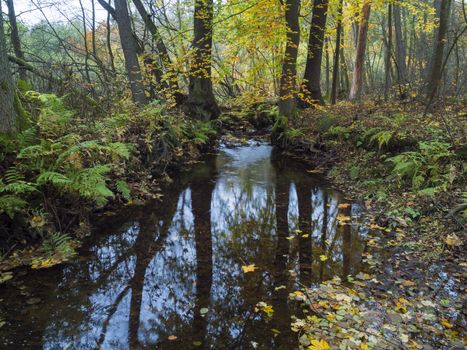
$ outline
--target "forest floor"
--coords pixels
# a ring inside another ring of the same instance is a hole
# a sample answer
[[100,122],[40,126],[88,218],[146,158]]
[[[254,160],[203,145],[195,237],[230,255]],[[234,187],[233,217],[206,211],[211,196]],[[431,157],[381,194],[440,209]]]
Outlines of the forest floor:
[[[292,123],[284,152],[310,165],[309,172],[323,175],[350,197],[365,204],[372,233],[369,237],[364,260],[369,270],[356,276],[349,283],[336,279],[315,287],[297,291],[289,296],[303,304],[304,315],[297,315],[291,327],[299,334],[301,347],[313,350],[333,348],[378,349],[463,349],[465,344],[466,314],[464,279],[467,275],[465,235],[465,207],[457,211],[451,210],[466,201],[463,157],[466,153],[465,134],[465,113],[460,105],[452,104],[425,116],[422,106],[412,103],[388,103],[364,102],[358,105],[343,102],[335,106],[305,111]],[[91,136],[108,138],[106,131],[111,130],[115,140],[137,145],[137,156],[115,166],[124,166],[122,174],[116,170],[110,174],[111,183],[123,175],[132,194],[131,201],[120,197],[97,210],[112,210],[122,205],[136,203],[159,196],[165,182],[170,182],[171,170],[187,167],[215,144],[214,140],[223,132],[223,141],[232,145],[241,144],[251,137],[267,139],[272,127],[269,105],[249,111],[230,111],[214,126],[200,123],[191,128],[189,121],[180,119],[178,115],[168,116],[159,110],[146,112],[147,119],[125,117],[121,121],[113,119],[101,123],[112,125],[112,129],[105,128]],[[20,265],[29,265],[40,255],[41,245],[13,253],[0,263],[0,271]],[[0,283],[12,277],[10,272],[0,273]],[[72,132],[86,135],[78,125]],[[63,199],[58,198],[55,205],[65,207]],[[158,169],[148,169],[146,164],[156,164]],[[77,159],[66,158],[73,167]],[[151,144],[147,144],[153,135],[159,135]],[[353,224],[351,218],[341,224]],[[92,156],[84,152],[82,158]]]
[[466,202],[464,164],[465,150],[465,112],[460,105],[451,105],[425,116],[422,107],[415,103],[403,104],[366,102],[359,105],[345,103],[323,109],[305,111],[293,124],[296,139],[292,139],[286,152],[310,165],[309,172],[323,174],[347,195],[365,204],[374,234],[368,237],[368,249],[364,258],[369,267],[368,273],[361,273],[349,284],[336,279],[320,286],[295,293],[291,298],[305,302],[305,317],[295,319],[293,327],[300,335],[301,347],[312,349],[338,348],[437,349],[464,349],[466,338],[465,278],[467,274],[465,235],[466,211],[460,204]]

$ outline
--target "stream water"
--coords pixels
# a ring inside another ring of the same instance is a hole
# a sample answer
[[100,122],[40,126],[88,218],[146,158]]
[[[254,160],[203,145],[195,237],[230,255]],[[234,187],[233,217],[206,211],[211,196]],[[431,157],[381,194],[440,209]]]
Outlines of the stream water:
[[[43,270],[31,270],[0,288],[0,320],[6,322],[0,329],[0,349],[295,349],[298,336],[290,331],[290,321],[297,308],[296,303],[289,300],[288,294],[304,285],[311,285],[333,277],[358,274],[362,266],[361,257],[366,229],[357,225],[338,225],[336,215],[359,216],[363,210],[288,158],[276,157],[268,145],[251,145],[234,148],[221,147],[219,153],[194,166],[189,172],[182,173],[166,191],[162,200],[136,208],[128,207],[115,215],[96,220],[91,238],[80,251],[79,257],[67,264]],[[256,306],[261,301],[272,307],[273,313],[268,315]],[[242,266],[253,265],[256,269],[252,272],[242,272]],[[352,204],[346,208],[337,207],[343,202]]]

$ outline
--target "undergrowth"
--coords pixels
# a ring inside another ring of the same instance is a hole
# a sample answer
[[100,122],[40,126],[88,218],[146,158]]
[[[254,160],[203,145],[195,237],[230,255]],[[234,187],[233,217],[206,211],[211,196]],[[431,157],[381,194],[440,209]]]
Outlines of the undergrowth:
[[[465,190],[465,171],[463,159],[466,149],[464,115],[460,106],[447,106],[445,110],[424,116],[422,107],[398,105],[378,105],[369,101],[356,105],[345,102],[319,110],[305,111],[302,116],[293,122],[292,126],[301,130],[305,142],[312,142],[329,156],[322,165],[330,170],[329,175],[335,183],[340,184],[369,203],[375,203],[383,210],[391,225],[409,226],[429,254],[437,254],[446,248],[446,237],[454,231],[463,232],[467,217],[464,194]],[[449,216],[449,212],[455,213]]]
[[[25,108],[28,112],[28,127],[14,135],[0,135],[0,237],[4,243],[1,249],[6,252],[10,247],[32,241],[42,240],[42,261],[49,259],[46,265],[52,265],[73,255],[73,241],[80,223],[87,220],[88,213],[112,203],[126,203],[149,195],[152,190],[157,190],[158,178],[169,165],[197,155],[200,149],[209,145],[217,132],[210,122],[194,122],[183,115],[170,110],[163,103],[153,102],[138,113],[132,105],[124,106],[106,115],[95,115],[92,119],[78,115],[66,103],[66,96],[61,98],[54,95],[28,91],[22,97]],[[41,262],[36,259],[33,266],[42,267]]]

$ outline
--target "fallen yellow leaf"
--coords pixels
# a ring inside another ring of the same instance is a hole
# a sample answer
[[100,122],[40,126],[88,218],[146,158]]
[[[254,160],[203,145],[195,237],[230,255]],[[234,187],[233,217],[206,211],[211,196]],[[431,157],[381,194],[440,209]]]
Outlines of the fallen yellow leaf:
[[329,350],[330,348],[330,347],[329,343],[325,340],[324,339],[318,340],[315,339],[311,340],[311,345],[307,348],[310,350]]
[[442,325],[447,328],[452,328],[453,326],[453,325],[449,323],[446,319],[442,319],[440,323]]
[[351,205],[350,203],[342,203],[338,205],[338,208],[343,209],[349,208]]
[[256,268],[255,264],[250,264],[252,265],[246,265],[242,266],[242,270],[244,273],[253,272],[257,269]]
[[324,262],[324,261],[328,260],[328,257],[324,255],[320,255],[319,259]]
[[450,234],[446,237],[445,241],[447,245],[452,246],[461,246],[462,244],[462,240],[455,234]]

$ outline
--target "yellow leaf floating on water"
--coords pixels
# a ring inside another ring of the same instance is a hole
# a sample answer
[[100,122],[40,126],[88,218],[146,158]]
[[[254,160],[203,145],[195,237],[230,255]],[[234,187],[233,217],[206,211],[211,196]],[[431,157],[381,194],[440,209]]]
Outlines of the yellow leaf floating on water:
[[288,240],[291,240],[295,237],[293,236],[289,236],[285,238]]
[[341,214],[339,214],[336,219],[341,222],[348,222],[352,219],[351,218],[350,216],[346,216]]
[[304,234],[303,233],[302,238],[308,238],[309,236],[309,234]]
[[251,265],[246,265],[242,266],[242,270],[244,273],[253,272],[257,269],[256,268],[255,264],[249,264]]
[[311,341],[311,345],[307,348],[310,350],[330,350],[330,346],[328,342],[327,341],[323,339],[319,340],[314,339],[312,340]]
[[261,301],[256,304],[255,310],[256,312],[261,311],[265,313],[268,317],[272,317],[274,312],[274,310],[272,306],[267,304],[267,303]]
[[343,209],[349,208],[351,205],[350,203],[342,203],[338,205],[338,208]]
[[363,350],[369,350],[369,346],[365,343],[361,343],[360,345],[360,349]]
[[49,259],[41,260],[37,260],[30,266],[34,269],[38,269],[47,268],[51,267],[60,263],[60,260],[59,260],[52,258],[47,258]]
[[324,255],[320,255],[319,259],[324,262],[324,261],[328,260],[328,257]]

